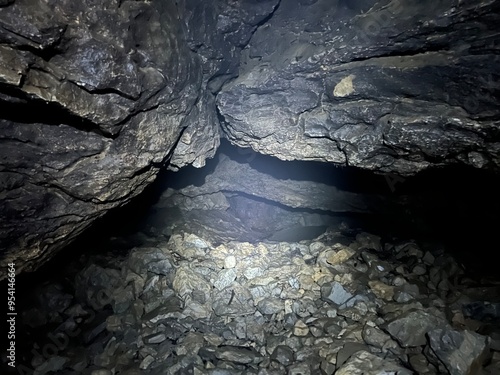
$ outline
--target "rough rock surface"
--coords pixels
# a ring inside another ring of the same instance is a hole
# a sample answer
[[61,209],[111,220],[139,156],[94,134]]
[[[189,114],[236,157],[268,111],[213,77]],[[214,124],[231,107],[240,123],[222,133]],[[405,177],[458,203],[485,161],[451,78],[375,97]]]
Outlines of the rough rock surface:
[[[396,219],[400,224],[414,220],[407,215],[408,205],[415,201],[415,197],[406,195],[384,194],[390,190],[382,176],[373,176],[368,180],[361,170],[347,170],[322,163],[306,163],[298,165],[255,153],[249,155],[223,141],[215,158],[208,163],[206,169],[195,175],[185,171],[170,174],[171,178],[178,180],[162,192],[152,209],[152,219],[148,221],[151,232],[168,236],[173,231],[182,229],[199,235],[216,243],[233,240],[253,242],[264,239],[279,241],[296,241],[313,238],[322,233],[327,226],[349,219],[354,226],[356,219],[365,220],[370,215]],[[356,186],[353,181],[364,181],[364,185]]]
[[282,0],[272,18],[257,30],[244,51],[240,76],[225,86],[217,98],[217,105],[224,118],[224,132],[232,143],[286,160],[315,160],[338,163],[402,175],[411,175],[432,166],[459,162],[480,168],[489,167],[499,170],[500,153],[498,93],[500,64],[498,39],[500,30],[499,2],[477,0],[458,3],[452,0],[415,2],[411,0],[375,1],[361,2],[321,0],[313,1]]
[[273,11],[276,1],[237,3],[225,7],[224,2],[207,4],[197,1],[83,1],[51,0],[47,1],[19,0],[0,3],[0,16],[0,246],[3,252],[0,267],[0,278],[4,275],[5,263],[15,261],[18,272],[38,267],[58,249],[67,244],[95,220],[111,208],[122,205],[141,192],[155,177],[159,169],[170,159],[172,169],[189,164],[201,167],[205,158],[213,156],[219,144],[219,134],[213,93],[225,80],[235,74],[241,46],[247,41],[256,25]]

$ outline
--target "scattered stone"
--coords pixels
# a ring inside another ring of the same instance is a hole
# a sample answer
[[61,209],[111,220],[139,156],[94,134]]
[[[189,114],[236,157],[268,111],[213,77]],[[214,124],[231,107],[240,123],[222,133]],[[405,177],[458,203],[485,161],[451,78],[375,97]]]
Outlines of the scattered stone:
[[176,354],[179,356],[183,356],[188,354],[191,355],[197,355],[199,350],[204,346],[205,342],[203,334],[194,332],[190,332],[177,342],[175,349]]
[[425,251],[424,257],[422,259],[425,264],[429,266],[432,266],[434,264],[435,258],[428,250],[426,253]]
[[271,359],[276,361],[280,363],[285,366],[287,366],[293,363],[294,359],[294,353],[292,349],[287,346],[281,345],[280,345],[276,347],[271,355]]
[[51,373],[56,372],[62,370],[64,366],[69,360],[70,359],[65,357],[59,356],[54,356],[43,362],[43,363],[36,367],[34,371],[34,375],[44,375],[48,373]]
[[335,372],[335,375],[374,375],[389,374],[408,375],[412,375],[411,371],[389,360],[385,360],[377,356],[366,351],[358,351],[351,356],[344,365]]
[[435,374],[437,373],[437,369],[428,361],[424,354],[420,353],[416,353],[418,354],[410,355],[409,359],[409,363],[412,368],[419,374]]
[[297,320],[297,321],[294,326],[293,330],[293,334],[296,336],[303,337],[308,335],[310,331],[308,326],[301,320]]
[[373,280],[368,282],[368,284],[370,287],[373,293],[379,298],[383,299],[387,301],[391,301],[393,299],[394,295],[394,287],[390,285],[388,285],[380,281]]
[[487,338],[476,333],[467,331],[458,331],[450,329],[435,329],[428,332],[429,344],[433,352],[436,356],[445,366],[448,371],[451,375],[464,375],[478,373],[482,365],[486,360],[489,353],[488,346],[488,342]]
[[146,370],[151,364],[155,362],[155,360],[153,356],[149,355],[145,357],[140,364],[139,367],[142,370]]
[[417,310],[406,313],[400,317],[388,323],[386,328],[390,335],[403,347],[411,347],[422,346],[426,344],[426,334],[437,327],[443,327],[447,325],[446,320],[423,310]]
[[217,278],[213,284],[215,288],[219,290],[219,291],[224,289],[232,284],[235,279],[236,281],[237,274],[236,270],[233,268],[229,268],[231,269],[225,269],[220,271],[217,277]]
[[418,276],[421,276],[426,274],[427,272],[426,268],[424,266],[420,265],[416,265],[412,270],[412,273]]
[[227,256],[224,261],[224,268],[229,269],[231,269],[235,267],[236,265],[236,257],[233,255],[229,255],[231,256]]
[[393,298],[395,302],[401,303],[405,303],[415,299],[419,296],[420,292],[418,286],[414,284],[405,284],[395,289]]
[[277,313],[278,313],[284,310],[284,301],[278,298],[268,298],[262,300],[258,302],[257,307],[260,312],[265,315],[271,315]]
[[354,296],[343,287],[340,283],[335,281],[335,282],[323,284],[321,288],[321,295],[323,299],[338,306],[344,305],[349,301],[353,299]]
[[254,350],[250,348],[232,347],[229,346],[225,347],[221,347],[216,349],[214,354],[217,359],[222,360],[229,361],[242,364],[251,364],[249,363],[257,364],[261,360],[261,356]]
[[345,344],[344,344],[342,348],[338,351],[336,361],[336,366],[340,368],[352,355],[360,351],[370,352],[368,348],[365,344],[353,342],[349,342]]
[[380,349],[384,348],[388,342],[393,341],[390,336],[375,326],[371,326],[367,324],[363,327],[362,336],[365,343]]
[[[48,304],[25,313],[25,321],[40,327],[45,322],[57,322],[60,331],[82,329],[84,347],[65,350],[63,360],[50,362],[41,357],[32,362],[40,375],[54,370],[78,372],[109,371],[132,375],[144,373],[217,375],[234,374],[365,374],[411,374],[409,368],[420,374],[436,375],[445,372],[472,375],[485,363],[490,342],[493,349],[500,347],[500,338],[491,333],[492,340],[468,331],[455,331],[448,325],[444,312],[445,302],[437,296],[437,284],[443,291],[452,272],[437,270],[444,264],[453,264],[447,259],[426,257],[428,261],[422,261],[423,252],[413,242],[399,246],[386,245],[383,253],[378,240],[364,233],[357,242],[333,235],[324,243],[317,240],[309,245],[282,243],[232,243],[215,248],[198,237],[185,234],[172,236],[167,246],[150,244],[134,248],[129,255],[137,262],[132,266],[129,258],[109,268],[92,264],[77,275],[77,296],[63,299],[56,287],[52,301],[61,300],[64,312],[50,313]],[[499,318],[499,303],[470,298],[481,294],[469,287],[467,297],[455,292],[459,299],[449,306],[454,327],[484,331]],[[99,288],[104,288],[108,298],[89,307],[85,302],[97,295]],[[489,375],[496,375],[497,362],[489,364]],[[427,288],[432,276],[437,283],[435,291]],[[64,333],[58,332],[52,337],[59,338]]]
[[334,266],[339,265],[345,262],[357,253],[355,251],[347,247],[339,245],[334,247],[334,248],[323,253],[318,257],[318,264],[326,267],[329,266]]
[[312,375],[311,368],[309,364],[307,363],[297,363],[299,364],[295,364],[288,367],[288,375]]
[[106,369],[96,369],[91,372],[91,375],[113,375],[113,374],[110,370]]
[[462,308],[463,313],[465,317],[484,322],[491,322],[500,319],[500,303],[493,303],[485,301],[475,301],[475,302],[464,304]]
[[154,334],[144,337],[144,342],[147,344],[158,344],[166,340],[167,339],[165,334],[161,332],[159,333]]
[[381,250],[381,238],[378,236],[368,233],[364,232],[356,235],[356,240],[360,247],[360,248],[365,249],[372,249],[377,251]]

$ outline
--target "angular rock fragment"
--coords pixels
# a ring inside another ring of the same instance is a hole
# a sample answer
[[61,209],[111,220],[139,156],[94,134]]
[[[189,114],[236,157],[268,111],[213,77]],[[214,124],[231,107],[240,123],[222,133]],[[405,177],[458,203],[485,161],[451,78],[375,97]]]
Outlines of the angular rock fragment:
[[489,354],[488,349],[488,339],[476,333],[467,331],[458,331],[447,328],[443,329],[435,329],[428,332],[429,345],[436,356],[444,365],[451,375],[465,375],[478,373],[481,366],[486,360]]
[[339,368],[335,373],[337,375],[376,375],[387,374],[410,375],[413,372],[401,366],[394,362],[387,360],[365,351],[358,351],[351,356],[344,365]]
[[426,334],[438,327],[447,327],[447,322],[441,317],[439,317],[423,310],[417,310],[415,311],[411,311],[392,321],[387,324],[386,327],[387,332],[403,347],[411,347],[422,346],[426,344]]

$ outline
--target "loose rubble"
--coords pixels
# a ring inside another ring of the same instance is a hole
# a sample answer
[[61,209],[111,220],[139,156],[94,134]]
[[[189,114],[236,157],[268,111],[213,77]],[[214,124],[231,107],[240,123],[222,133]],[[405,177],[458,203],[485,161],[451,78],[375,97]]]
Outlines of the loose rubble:
[[[167,242],[152,242],[135,248],[122,257],[109,257],[89,264],[74,276],[74,297],[55,285],[44,287],[39,295],[42,304],[23,313],[23,321],[32,327],[57,327],[48,333],[46,342],[37,341],[33,348],[34,358],[25,365],[39,375],[52,373],[96,375],[121,374],[209,374],[213,375],[240,374],[335,374],[339,375],[424,374],[496,374],[500,365],[500,305],[491,292],[480,296],[477,283],[463,276],[463,269],[443,251],[423,251],[415,242],[388,242],[368,233],[349,234],[331,229],[313,241],[252,243],[231,242],[216,246],[192,234],[184,233],[172,235]],[[499,284],[490,283],[485,289],[498,288]],[[47,350],[49,343],[57,350]]]

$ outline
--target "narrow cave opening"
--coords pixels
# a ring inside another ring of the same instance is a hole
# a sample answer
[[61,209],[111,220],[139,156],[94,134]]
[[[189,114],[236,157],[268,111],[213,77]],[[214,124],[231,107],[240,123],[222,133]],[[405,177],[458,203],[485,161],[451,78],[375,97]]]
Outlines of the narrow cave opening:
[[333,373],[349,360],[373,363],[372,348],[391,359],[380,366],[407,374],[425,370],[444,371],[448,364],[441,358],[454,349],[443,344],[448,336],[471,340],[468,357],[488,356],[489,346],[499,343],[500,281],[492,256],[498,220],[500,178],[492,173],[455,167],[431,170],[410,178],[374,174],[363,170],[312,162],[284,161],[232,146],[224,139],[216,156],[200,169],[188,167],[176,172],[164,170],[150,187],[130,204],[109,213],[69,247],[35,273],[18,276],[19,312],[17,357],[23,369],[40,374],[133,374],[138,365],[141,373],[193,374],[196,367],[208,374],[269,373],[320,374]]

